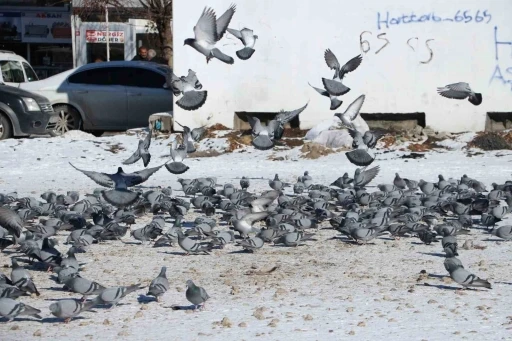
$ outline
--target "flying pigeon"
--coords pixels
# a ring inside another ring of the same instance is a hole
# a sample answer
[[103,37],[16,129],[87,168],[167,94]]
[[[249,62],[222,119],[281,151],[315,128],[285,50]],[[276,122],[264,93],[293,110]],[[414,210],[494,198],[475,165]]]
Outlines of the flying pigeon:
[[[184,144],[186,141],[187,147],[187,153],[194,153],[196,150],[194,143],[195,142],[199,142],[203,137],[206,132],[206,125],[192,129],[192,131],[188,126],[184,126],[179,123],[180,122],[175,121],[179,126],[183,128],[183,133],[184,140]],[[212,115],[208,115],[207,122],[211,119]],[[186,134],[187,136],[184,135]]]
[[[165,164],[166,169],[173,174],[182,174],[190,168],[181,162],[187,157],[187,145],[186,143],[179,145],[178,144],[176,139],[174,139],[171,145],[170,151],[170,155],[173,161]],[[184,143],[186,137],[184,135]],[[187,135],[189,134],[184,134]]]
[[341,121],[344,126],[349,127],[353,129],[356,129],[352,121],[356,119],[363,104],[365,99],[365,95],[361,95],[350,104],[347,108],[343,114],[337,112],[334,116],[338,117]]
[[234,230],[238,231],[243,238],[247,238],[249,233],[259,233],[261,230],[252,226],[255,222],[265,219],[269,214],[268,212],[258,212],[256,213],[250,213],[245,215],[240,219],[232,221]]
[[205,56],[207,63],[213,58],[216,58],[225,63],[230,64],[234,64],[234,59],[231,57],[223,53],[217,48],[215,46],[222,38],[227,29],[231,19],[234,14],[236,9],[236,5],[232,4],[226,12],[222,16],[217,19],[213,9],[206,7],[194,28],[194,32],[195,38],[189,38],[184,41],[184,45],[188,45],[190,46]]
[[247,116],[250,125],[252,129],[252,145],[257,149],[262,150],[266,150],[274,148],[274,142],[275,132],[279,127],[279,122],[275,119],[268,122],[267,126],[262,125],[260,120],[256,117],[251,116]]
[[354,187],[358,188],[362,188],[372,181],[378,174],[380,170],[380,166],[377,166],[367,170],[362,170],[359,168],[355,170],[354,178],[353,183],[354,183]]
[[335,70],[334,76],[332,80],[324,78],[322,78],[323,85],[329,94],[333,96],[340,96],[345,94],[351,90],[347,87],[341,82],[346,74],[355,70],[360,65],[362,60],[362,56],[360,55],[357,56],[348,61],[345,65],[341,66],[340,65],[336,57],[329,48],[327,49],[324,54],[325,61],[329,68]]
[[202,309],[204,309],[204,305],[205,303],[210,297],[207,293],[205,289],[201,287],[195,285],[192,280],[187,280],[186,285],[187,286],[186,295],[187,300],[193,304],[196,310],[199,305],[203,304]]
[[206,101],[207,97],[207,90],[198,91],[202,89],[202,85],[199,81],[196,74],[193,70],[189,69],[188,74],[185,78],[185,76],[179,78],[172,73],[172,80],[171,87],[173,92],[175,96],[183,95],[180,99],[175,102],[179,107],[185,110],[191,111],[196,110],[203,106]]
[[339,99],[337,98],[339,97],[330,95],[328,91],[326,90],[315,87],[308,82],[309,85],[316,91],[321,95],[322,95],[329,98],[331,102],[330,106],[330,110],[335,110],[341,106],[343,102],[343,101]]
[[482,102],[482,94],[474,92],[470,87],[468,83],[462,82],[458,82],[460,83],[455,83],[444,86],[446,87],[441,87],[437,88],[437,92],[442,96],[448,98],[461,100],[467,98],[469,102],[476,106],[480,105]]
[[28,305],[22,303],[10,298],[0,298],[0,316],[8,318],[8,322],[12,321],[15,318],[20,315],[25,315],[32,316],[38,319],[42,319],[41,315],[38,315],[41,311]]
[[151,157],[151,156],[148,150],[150,146],[151,142],[152,134],[152,129],[149,129],[149,133],[148,134],[144,140],[139,140],[137,150],[126,160],[122,162],[123,164],[127,165],[132,164],[136,162],[140,159],[142,158],[144,166],[145,168],[149,164]]
[[243,28],[243,29],[239,31],[231,28],[227,28],[227,31],[233,35],[237,38],[244,44],[244,48],[238,51],[236,51],[236,55],[242,60],[248,60],[252,56],[255,51],[254,46],[259,36],[253,34],[253,30],[247,28]]
[[309,103],[309,100],[304,106],[298,109],[290,111],[286,111],[282,110],[275,116],[274,120],[278,122],[278,124],[277,128],[274,132],[274,139],[279,141],[282,137],[284,133],[284,126],[291,121],[300,114],[306,109]]

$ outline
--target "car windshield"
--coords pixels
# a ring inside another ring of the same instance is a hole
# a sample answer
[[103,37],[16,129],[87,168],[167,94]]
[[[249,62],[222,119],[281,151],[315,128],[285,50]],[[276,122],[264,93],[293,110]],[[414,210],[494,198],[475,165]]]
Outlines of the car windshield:
[[4,60],[0,62],[0,66],[4,82],[16,83],[20,83],[25,82],[25,80],[22,68],[19,62],[13,61],[8,61]]

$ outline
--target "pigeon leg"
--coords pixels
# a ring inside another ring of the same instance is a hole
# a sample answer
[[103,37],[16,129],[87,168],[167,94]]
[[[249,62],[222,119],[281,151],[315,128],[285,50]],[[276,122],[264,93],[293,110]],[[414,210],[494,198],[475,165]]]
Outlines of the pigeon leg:
[[66,322],[66,324],[70,322],[72,318],[70,317],[69,317],[65,319],[64,322],[65,324]]
[[52,266],[49,266],[47,270],[47,273],[51,273],[52,271]]

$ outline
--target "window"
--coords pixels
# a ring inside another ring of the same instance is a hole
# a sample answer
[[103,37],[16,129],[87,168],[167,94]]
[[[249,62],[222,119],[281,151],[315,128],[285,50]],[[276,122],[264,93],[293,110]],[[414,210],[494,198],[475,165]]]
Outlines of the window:
[[23,71],[19,62],[11,61],[7,61],[3,60],[5,61],[0,61],[0,66],[2,74],[3,80],[5,82],[20,83],[25,82]]
[[27,62],[22,62],[23,67],[25,71],[25,72],[28,82],[37,81],[38,79],[37,75],[36,74],[29,64],[25,63]]
[[96,69],[91,69],[75,73],[68,78],[68,81],[71,83],[83,84],[104,85],[115,85],[112,78],[112,68],[98,68]]
[[165,76],[157,72],[142,68],[133,68],[126,68],[125,75],[124,79],[122,84],[128,86],[150,88],[155,88],[162,89],[166,83],[166,79]]

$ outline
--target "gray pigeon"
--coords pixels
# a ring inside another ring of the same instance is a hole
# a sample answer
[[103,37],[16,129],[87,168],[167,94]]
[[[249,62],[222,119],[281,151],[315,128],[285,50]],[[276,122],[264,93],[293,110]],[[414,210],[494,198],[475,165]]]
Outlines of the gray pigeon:
[[213,9],[206,7],[194,28],[194,32],[195,38],[189,38],[184,41],[184,45],[188,45],[190,46],[205,56],[207,63],[213,58],[216,58],[225,63],[230,64],[234,64],[234,59],[231,57],[223,53],[217,48],[215,46],[222,38],[227,29],[231,19],[234,14],[236,9],[236,5],[232,4],[228,10],[223,15],[217,19]]
[[144,287],[140,287],[140,283],[135,285],[127,286],[113,287],[105,289],[94,299],[91,301],[96,305],[105,305],[109,304],[111,305],[109,309],[113,309],[117,305],[120,300],[129,294]]
[[69,277],[67,279],[64,283],[65,287],[71,291],[77,293],[82,294],[82,301],[86,300],[87,296],[92,295],[99,295],[102,291],[106,289],[105,287],[96,282],[91,281],[81,277],[78,273],[74,273]]
[[186,295],[187,300],[193,304],[196,310],[199,305],[203,304],[202,309],[206,308],[205,307],[205,303],[210,297],[207,293],[205,289],[201,287],[195,285],[192,280],[187,280],[186,285],[187,286]]
[[283,137],[285,125],[301,114],[307,107],[309,103],[309,100],[303,107],[290,111],[286,111],[282,110],[276,115],[273,121],[277,121],[277,128],[274,123],[268,125],[275,127],[274,134],[274,140],[279,140]]
[[498,237],[508,241],[508,240],[512,240],[512,225],[505,225],[498,228],[492,230],[491,233],[492,234]]
[[250,186],[250,182],[249,179],[244,176],[242,176],[242,179],[240,181],[240,185],[243,191],[244,190],[248,190],[246,189]]
[[452,280],[453,280],[464,287],[464,289],[471,287],[484,287],[488,289],[492,289],[491,284],[486,280],[484,280],[473,274],[468,271],[462,266],[453,261],[454,256],[453,258],[447,258],[444,263],[445,267],[449,273]]
[[355,170],[354,179],[353,184],[354,182],[354,187],[358,188],[362,188],[364,187],[374,179],[378,174],[380,170],[380,166],[377,166],[367,170],[362,170],[359,168]]
[[474,92],[470,87],[468,83],[462,82],[458,82],[460,83],[455,83],[444,86],[437,89],[438,94],[446,98],[462,100],[468,98],[469,102],[476,106],[480,105],[482,102],[482,94]]
[[187,156],[187,143],[185,143],[185,135],[184,138],[184,143],[179,146],[176,139],[173,140],[170,149],[170,155],[173,161],[165,164],[166,169],[173,174],[182,174],[190,168],[182,162]]
[[255,250],[262,248],[264,244],[264,240],[261,238],[257,236],[254,237],[249,239],[246,239],[236,242],[237,245],[242,247],[245,250],[252,252]]
[[352,121],[356,119],[365,100],[365,95],[361,95],[352,102],[347,108],[344,113],[336,113],[334,116],[338,117],[341,121],[344,126],[356,130],[356,129]]
[[17,238],[20,238],[23,227],[23,222],[20,216],[14,211],[6,207],[0,207],[0,227],[3,227]]
[[160,297],[164,295],[164,294],[169,288],[169,284],[168,280],[166,276],[166,267],[162,267],[160,272],[158,276],[154,279],[152,281],[150,284],[149,289],[147,295],[150,295],[155,297],[157,302],[159,301]]
[[0,316],[8,318],[8,322],[12,321],[15,318],[20,315],[32,316],[38,319],[42,319],[41,315],[38,315],[41,311],[28,305],[22,303],[10,298],[0,298]]
[[179,78],[172,73],[172,79],[171,86],[174,96],[184,95],[179,100],[175,102],[179,107],[185,110],[191,111],[196,110],[203,106],[206,101],[208,94],[206,90],[199,91],[202,89],[202,85],[199,81],[196,74],[193,70],[189,69],[188,74],[189,75]]
[[3,283],[0,283],[0,298],[8,298],[15,299],[26,294],[26,293],[15,286]]
[[239,231],[241,238],[247,238],[249,233],[259,233],[260,229],[253,227],[253,224],[258,221],[265,219],[269,214],[268,212],[259,212],[255,213],[250,213],[245,215],[240,219],[236,219],[232,221],[233,226],[234,230]]
[[150,146],[151,142],[152,134],[152,129],[149,129],[149,132],[144,140],[139,140],[137,150],[126,160],[122,162],[123,164],[127,165],[132,164],[136,162],[140,159],[142,158],[144,166],[145,168],[149,164],[151,157],[151,156],[148,150]]
[[227,28],[227,31],[233,35],[237,38],[244,44],[244,48],[240,50],[236,51],[236,55],[242,60],[248,60],[252,56],[255,51],[254,46],[259,36],[253,34],[253,30],[247,28],[243,28],[243,29],[239,31],[234,29]]
[[330,95],[328,91],[315,87],[308,82],[309,85],[316,91],[321,95],[329,98],[331,103],[330,106],[330,110],[335,110],[341,106],[343,102],[344,101],[340,100],[337,96],[334,96]]
[[325,61],[329,68],[335,70],[335,73],[332,80],[324,78],[322,78],[323,85],[330,95],[335,96],[340,96],[345,94],[349,92],[350,88],[346,87],[342,82],[343,79],[346,74],[353,71],[358,68],[362,60],[362,56],[360,55],[357,56],[348,61],[345,65],[341,66],[335,55],[334,55],[330,49],[327,49],[324,54]]
[[29,272],[23,267],[18,264],[15,258],[11,258],[12,264],[11,279],[12,283],[20,289],[31,294],[35,293],[37,296],[41,296],[37,289],[31,277]]
[[178,244],[185,252],[186,250],[186,255],[202,253],[209,254],[208,250],[209,251],[211,251],[212,247],[213,246],[209,243],[198,243],[192,239],[186,236],[185,235],[181,229],[177,229],[178,239]]
[[79,315],[81,312],[89,310],[96,305],[96,301],[83,302],[78,300],[70,299],[64,299],[56,302],[52,303],[49,307],[51,314],[59,318],[63,318],[65,323],[70,323],[71,319]]
[[279,122],[276,120],[270,120],[266,126],[262,126],[260,119],[256,117],[248,115],[247,118],[252,130],[252,144],[256,149],[263,150],[268,150],[274,148],[274,138],[275,132],[279,126]]

